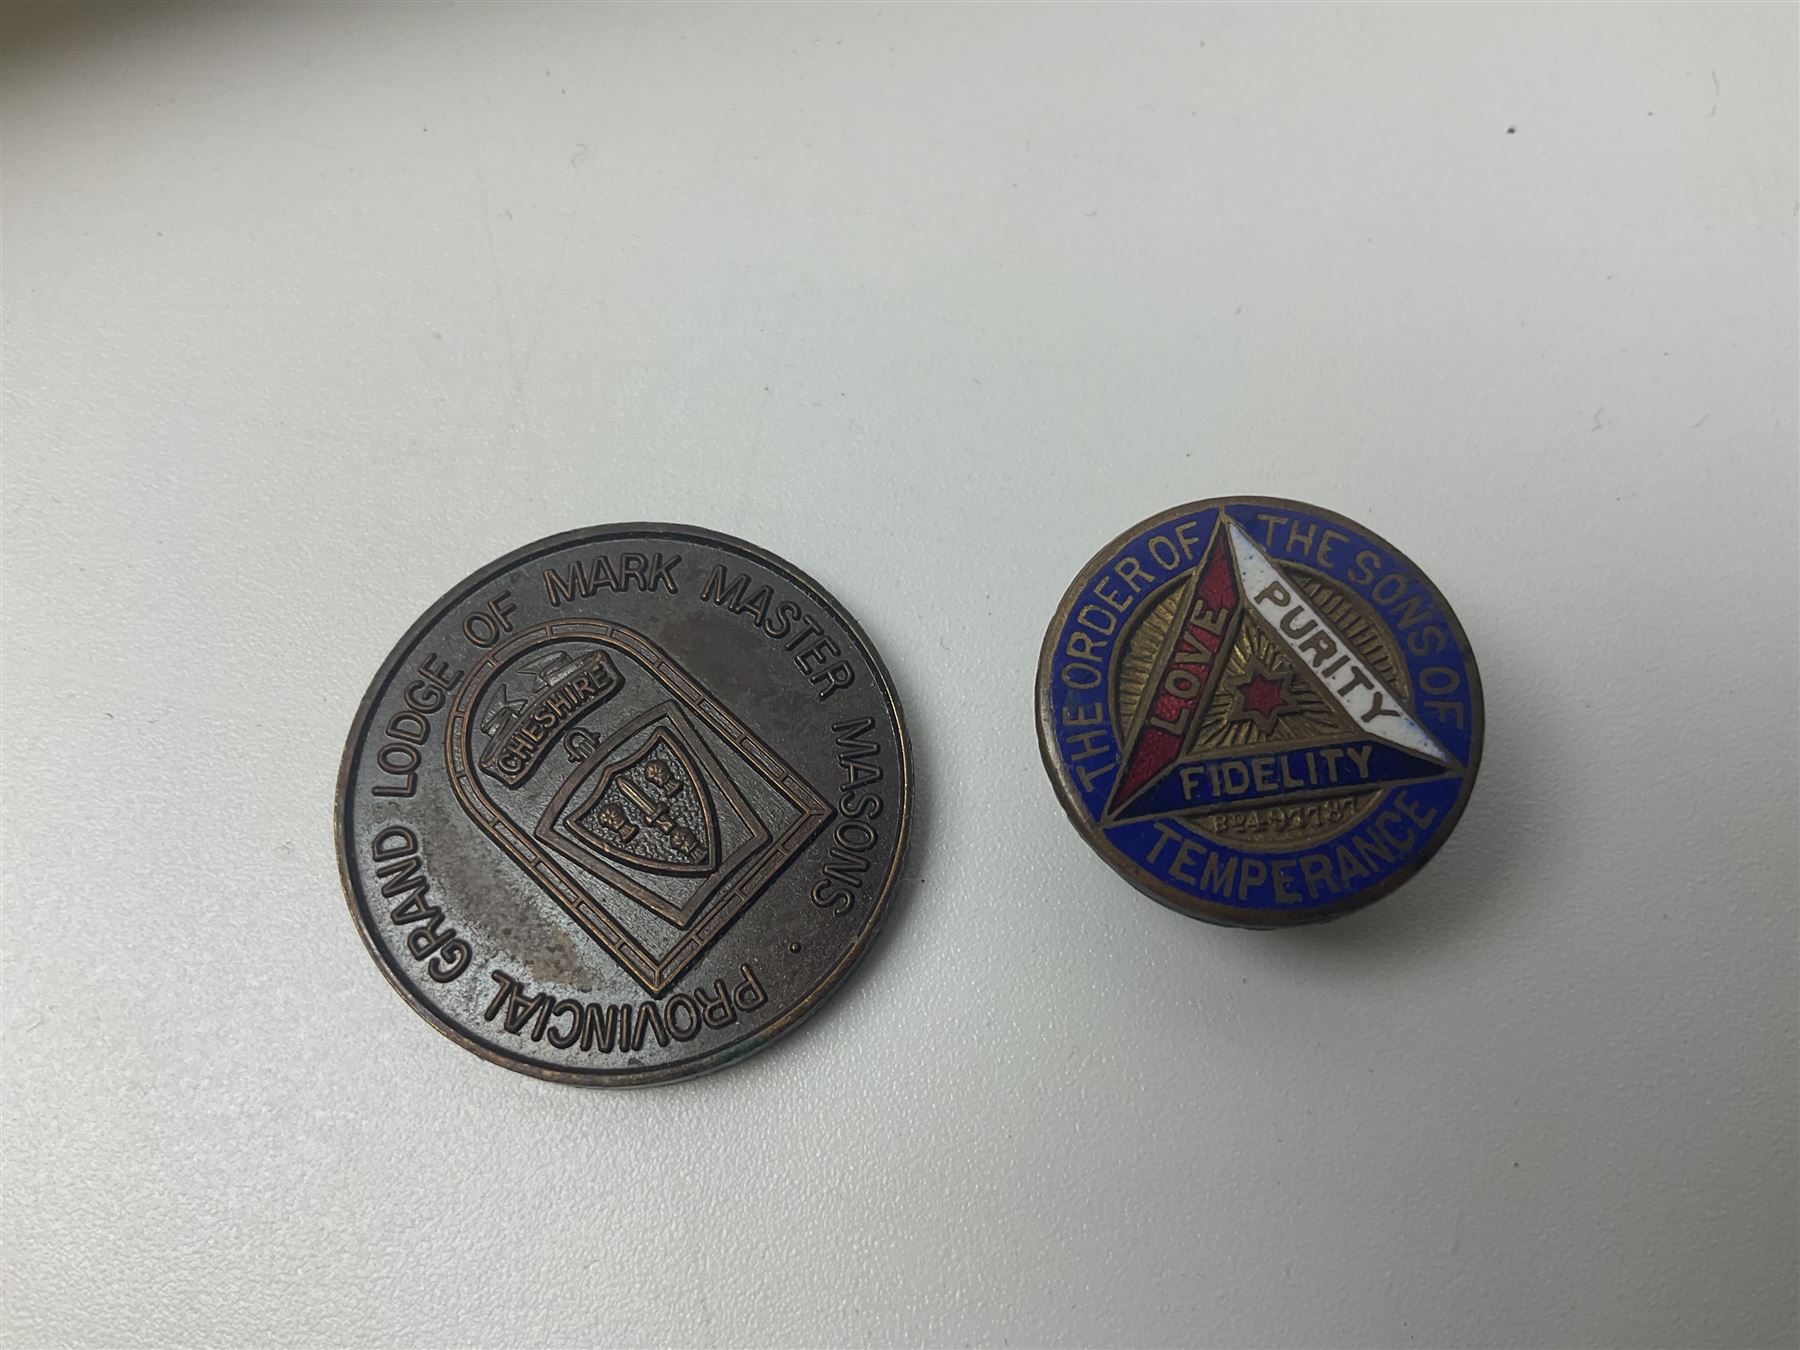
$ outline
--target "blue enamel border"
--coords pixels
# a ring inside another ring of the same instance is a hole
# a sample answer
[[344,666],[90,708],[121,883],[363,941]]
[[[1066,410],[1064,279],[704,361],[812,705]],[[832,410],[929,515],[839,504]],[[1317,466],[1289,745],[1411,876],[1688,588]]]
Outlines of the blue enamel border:
[[[1481,703],[1478,677],[1453,615],[1410,564],[1353,524],[1284,503],[1244,502],[1210,506],[1140,529],[1090,572],[1055,636],[1047,695],[1054,750],[1080,809],[1090,823],[1098,819],[1116,776],[1122,749],[1110,715],[1114,638],[1131,627],[1141,606],[1168,581],[1190,569],[1204,552],[1223,511],[1276,563],[1298,561],[1325,573],[1366,600],[1394,632],[1407,666],[1413,714],[1455,758],[1459,768],[1445,777],[1389,787],[1381,804],[1352,828],[1319,844],[1290,850],[1253,851],[1218,844],[1177,819],[1122,824],[1102,831],[1114,848],[1144,871],[1200,901],[1241,910],[1288,914],[1339,907],[1415,868],[1453,824],[1477,752]],[[1115,570],[1129,559],[1150,579],[1133,590]],[[1077,632],[1104,658],[1086,661],[1069,650]],[[1117,622],[1102,648],[1100,628],[1107,615]],[[1348,863],[1337,854],[1341,846],[1351,852]],[[1129,593],[1130,604],[1118,609],[1122,593]],[[1443,641],[1427,635],[1435,625]]]

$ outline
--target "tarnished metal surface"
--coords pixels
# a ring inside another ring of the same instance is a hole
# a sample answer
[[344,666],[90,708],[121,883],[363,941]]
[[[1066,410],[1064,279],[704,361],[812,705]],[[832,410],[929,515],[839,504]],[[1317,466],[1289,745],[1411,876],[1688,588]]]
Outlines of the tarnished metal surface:
[[903,718],[887,672],[862,631],[818,585],[781,560],[736,539],[689,527],[639,524],[595,528],[538,542],[488,566],[440,600],[397,645],[371,686],[349,737],[338,789],[338,848],[351,912],[380,968],[412,1006],[457,1043],[505,1067],[568,1083],[634,1085],[694,1076],[752,1052],[802,1021],[851,969],[880,922],[906,842],[911,777]]

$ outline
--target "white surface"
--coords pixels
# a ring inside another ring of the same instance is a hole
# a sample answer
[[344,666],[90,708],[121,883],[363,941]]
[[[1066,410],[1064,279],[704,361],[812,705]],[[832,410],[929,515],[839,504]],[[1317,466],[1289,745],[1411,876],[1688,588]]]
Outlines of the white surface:
[[[4,1218],[0,1292],[10,1342],[686,1343],[1793,1344],[1796,1331],[1796,21],[1794,9],[1033,10],[244,6],[16,14],[4,80],[5,570]],[[921,773],[917,853],[879,955],[812,1026],[753,1062],[693,1084],[627,1096],[569,1090],[495,1070],[440,1038],[395,998],[361,948],[340,900],[329,821],[340,743],[367,678],[420,609],[477,564],[553,530],[633,517],[681,519],[749,536],[817,574],[867,623],[907,697]],[[1459,834],[1421,879],[1361,917],[1291,935],[1217,931],[1134,896],[1067,829],[1036,760],[1030,694],[1040,632],[1073,570],[1117,530],[1176,501],[1229,490],[1297,496],[1352,514],[1408,550],[1452,598],[1480,653],[1490,715],[1483,777]]]

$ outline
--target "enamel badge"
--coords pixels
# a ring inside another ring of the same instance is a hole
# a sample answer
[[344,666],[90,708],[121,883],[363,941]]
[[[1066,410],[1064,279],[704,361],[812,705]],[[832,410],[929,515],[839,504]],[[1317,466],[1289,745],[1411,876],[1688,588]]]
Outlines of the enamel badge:
[[1101,551],[1072,583],[1047,632],[1037,673],[1037,721],[1043,759],[1063,806],[1090,845],[1140,890],[1193,917],[1239,926],[1274,927],[1333,918],[1383,896],[1418,870],[1446,840],[1466,806],[1481,754],[1483,706],[1479,674],[1462,627],[1438,590],[1404,555],[1367,529],[1333,512],[1275,498],[1222,498],[1181,506],[1132,528]]

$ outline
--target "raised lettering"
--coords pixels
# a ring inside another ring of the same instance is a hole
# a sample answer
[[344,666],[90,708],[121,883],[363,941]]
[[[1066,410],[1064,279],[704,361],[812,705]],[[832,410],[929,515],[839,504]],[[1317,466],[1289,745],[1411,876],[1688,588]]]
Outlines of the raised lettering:
[[733,1000],[740,1011],[750,1011],[763,1005],[767,1000],[767,996],[749,964],[745,963],[739,966],[743,979],[733,992]]

